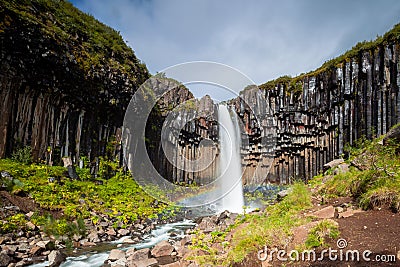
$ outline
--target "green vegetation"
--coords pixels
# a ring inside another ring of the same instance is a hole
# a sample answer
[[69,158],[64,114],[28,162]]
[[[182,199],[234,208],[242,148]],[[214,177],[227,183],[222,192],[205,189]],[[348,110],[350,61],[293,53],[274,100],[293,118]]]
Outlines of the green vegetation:
[[25,146],[25,147],[18,149],[13,153],[11,158],[15,161],[24,164],[31,164],[32,162],[32,150],[30,146]]
[[[199,256],[193,257],[201,264],[208,264],[229,266],[236,262],[240,262],[244,260],[246,256],[257,251],[266,245],[271,246],[284,246],[288,241],[294,227],[304,224],[312,218],[305,218],[301,215],[301,211],[311,207],[311,194],[303,182],[296,182],[291,187],[290,193],[280,202],[267,208],[265,212],[261,214],[246,214],[237,218],[235,225],[229,228],[224,232],[213,232],[209,240],[205,239],[205,235],[200,233],[192,241],[194,249],[198,249],[206,251],[208,255]],[[229,251],[227,254],[222,254],[212,245],[216,242],[223,242],[220,244]],[[230,243],[224,242],[226,234],[233,229],[235,229]]]
[[327,239],[328,238],[332,240],[332,239],[336,239],[338,238],[340,233],[338,227],[337,223],[331,220],[322,220],[315,226],[310,230],[306,240],[305,244],[308,249],[318,247],[323,247],[327,246],[326,238]]
[[[25,165],[8,159],[0,160],[0,170],[8,171],[13,177],[22,183],[17,187],[12,187],[11,191],[22,191],[29,195],[43,208],[50,210],[62,210],[68,218],[89,218],[95,223],[99,220],[94,214],[106,214],[111,218],[124,224],[131,223],[140,218],[146,218],[155,216],[167,207],[161,203],[154,204],[155,200],[143,191],[133,179],[129,173],[124,173],[117,163],[104,162],[101,166],[113,166],[115,174],[109,179],[105,179],[101,176],[97,181],[102,181],[102,184],[95,184],[90,175],[88,169],[76,169],[81,176],[82,180],[71,180],[63,176],[67,169],[57,166],[52,167],[38,164]],[[55,181],[50,182],[51,178],[58,177],[59,182]]]
[[315,70],[298,76],[293,78],[289,76],[282,76],[274,80],[269,81],[259,86],[260,89],[266,90],[270,90],[275,88],[279,84],[284,87],[290,92],[301,92],[303,87],[303,80],[307,77],[316,76],[324,72],[328,72],[333,70],[338,67],[342,64],[358,57],[364,52],[374,53],[378,49],[383,46],[391,43],[400,41],[400,24],[396,24],[392,29],[382,36],[378,36],[375,40],[371,41],[363,41],[358,43],[348,51],[341,55],[333,59],[326,61],[322,66]]
[[18,229],[25,228],[26,222],[25,215],[23,214],[15,214],[14,216],[8,217],[6,221],[0,221],[0,233],[2,234],[14,231]]
[[[39,28],[44,38],[51,39],[53,43],[64,47],[65,42],[69,44],[69,51],[66,51],[68,57],[73,58],[81,69],[83,69],[87,75],[95,77],[96,73],[93,69],[109,66],[112,68],[128,75],[135,79],[130,73],[133,73],[147,76],[147,67],[136,58],[132,49],[127,46],[119,32],[103,24],[90,15],[83,13],[67,1],[49,0],[0,0],[0,33],[7,32],[8,28],[17,21],[25,26]],[[148,77],[140,77],[139,81],[143,81]]]
[[371,209],[379,207],[388,207],[396,211],[400,210],[400,158],[397,152],[399,148],[399,144],[394,142],[386,145],[381,144],[382,137],[373,141],[365,140],[361,140],[352,148],[347,148],[350,155],[350,161],[359,166],[362,170],[351,166],[349,172],[337,174],[333,176],[324,183],[321,181],[325,178],[321,176],[314,178],[316,180],[315,184],[320,184],[318,193],[327,196],[325,197],[351,196],[355,198],[363,209]]

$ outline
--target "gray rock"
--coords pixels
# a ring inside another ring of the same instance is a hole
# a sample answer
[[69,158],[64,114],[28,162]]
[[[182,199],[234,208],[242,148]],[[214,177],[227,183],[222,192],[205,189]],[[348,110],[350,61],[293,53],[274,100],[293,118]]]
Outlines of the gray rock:
[[115,236],[117,233],[116,232],[113,228],[109,228],[105,233],[110,236]]
[[284,198],[288,195],[290,191],[287,189],[288,190],[283,190],[277,193],[277,200],[280,201],[284,199],[282,198]]
[[36,243],[36,247],[37,246],[46,250],[52,249],[56,246],[54,246],[54,242],[52,242],[49,240],[43,241],[45,240],[41,241],[40,241]]
[[168,241],[164,240],[157,244],[156,245],[151,251],[151,255],[157,258],[160,257],[166,256],[170,256],[171,254],[174,250],[174,248]]
[[3,267],[7,266],[9,265],[11,261],[11,257],[6,253],[2,251],[0,254],[0,266]]
[[112,261],[116,261],[120,259],[125,258],[125,252],[121,250],[117,249],[112,249],[110,252],[109,257],[108,255],[108,260]]
[[120,236],[125,236],[129,234],[129,230],[125,229],[120,229],[119,231],[118,229],[118,234],[122,235]]
[[66,258],[65,254],[64,254],[57,250],[54,250],[48,255],[49,267],[56,267],[60,265]]
[[88,236],[87,237],[87,238],[89,242],[93,242],[95,243],[100,242],[100,239],[98,235],[97,230],[92,230]]
[[342,159],[336,159],[334,160],[333,160],[323,165],[324,170],[328,170],[329,169],[334,168],[343,163],[344,163],[344,160]]
[[128,262],[135,261],[133,262],[137,261],[144,260],[149,258],[150,249],[149,248],[145,248],[136,251],[131,249],[126,252],[126,255],[128,259]]
[[148,258],[150,259],[141,260],[136,262],[127,262],[127,267],[146,267],[151,266],[158,263],[156,259],[152,258]]
[[333,218],[335,215],[335,208],[332,206],[328,206],[312,213],[311,215],[321,219],[326,219]]
[[208,217],[204,217],[201,221],[199,225],[196,227],[206,233],[209,232],[211,232],[215,230],[217,225],[215,223],[212,219],[213,218]]
[[385,145],[389,145],[391,142],[396,143],[398,144],[400,141],[400,125],[396,126],[398,127],[394,127],[391,129],[389,131],[383,139],[383,144]]

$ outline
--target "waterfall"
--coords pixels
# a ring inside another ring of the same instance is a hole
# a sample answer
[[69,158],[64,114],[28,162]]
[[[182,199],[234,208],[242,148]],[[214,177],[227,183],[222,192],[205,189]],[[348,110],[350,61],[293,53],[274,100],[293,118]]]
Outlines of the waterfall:
[[222,207],[222,211],[227,210],[232,212],[241,213],[243,210],[244,202],[242,181],[241,176],[242,176],[240,151],[241,143],[240,131],[236,114],[234,112],[232,118],[228,109],[225,105],[220,104],[218,112],[220,149],[219,162],[219,184],[223,195],[221,201]]

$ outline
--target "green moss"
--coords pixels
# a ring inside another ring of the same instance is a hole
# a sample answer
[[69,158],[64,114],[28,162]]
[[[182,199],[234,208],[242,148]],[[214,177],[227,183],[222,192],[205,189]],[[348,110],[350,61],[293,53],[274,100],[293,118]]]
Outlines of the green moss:
[[22,24],[24,28],[39,29],[43,38],[50,40],[50,43],[63,47],[67,44],[67,51],[63,51],[70,60],[71,56],[81,70],[83,70],[87,77],[97,78],[97,74],[103,66],[107,66],[130,78],[133,84],[141,83],[148,78],[148,72],[146,66],[136,58],[134,52],[124,41],[119,32],[98,21],[92,16],[82,12],[67,1],[51,0],[0,0],[0,18],[4,18],[0,22],[0,32],[12,31],[17,24]]
[[[0,170],[5,170],[11,173],[14,178],[19,180],[23,183],[22,190],[28,194],[43,208],[50,210],[61,209],[69,218],[91,218],[90,210],[103,214],[107,214],[111,217],[124,223],[130,223],[139,218],[145,218],[152,217],[161,212],[166,208],[165,204],[159,203],[156,207],[154,204],[155,200],[142,190],[129,173],[125,173],[121,168],[114,166],[115,173],[110,179],[102,179],[103,185],[96,185],[91,178],[87,177],[82,180],[71,180],[63,176],[66,169],[62,167],[52,167],[34,164],[30,165],[23,165],[17,162],[10,160],[0,160]],[[62,183],[54,182],[49,182],[48,177],[60,177]],[[105,165],[111,165],[113,164],[103,160]],[[88,172],[86,169],[80,171]]]

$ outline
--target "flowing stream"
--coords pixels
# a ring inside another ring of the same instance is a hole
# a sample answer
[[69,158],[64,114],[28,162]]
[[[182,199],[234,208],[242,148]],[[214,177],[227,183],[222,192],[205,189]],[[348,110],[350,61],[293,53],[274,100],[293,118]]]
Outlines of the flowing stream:
[[[139,243],[118,248],[122,250],[127,250],[133,247],[139,249],[152,247],[156,244],[163,240],[168,240],[173,232],[174,234],[174,238],[178,239],[183,237],[186,230],[195,226],[195,223],[189,220],[184,220],[184,221],[173,223],[161,225],[157,227],[148,234],[143,237],[143,241]],[[62,267],[98,267],[104,264],[108,257],[110,250],[117,247],[118,244],[122,244],[125,239],[131,236],[126,236],[112,242],[107,243],[107,249],[104,249],[104,244],[99,246],[97,250],[94,246],[90,252],[84,253],[78,256],[67,257],[66,261],[59,266]],[[43,267],[48,266],[48,262],[44,262],[36,264],[30,266],[32,267]]]

